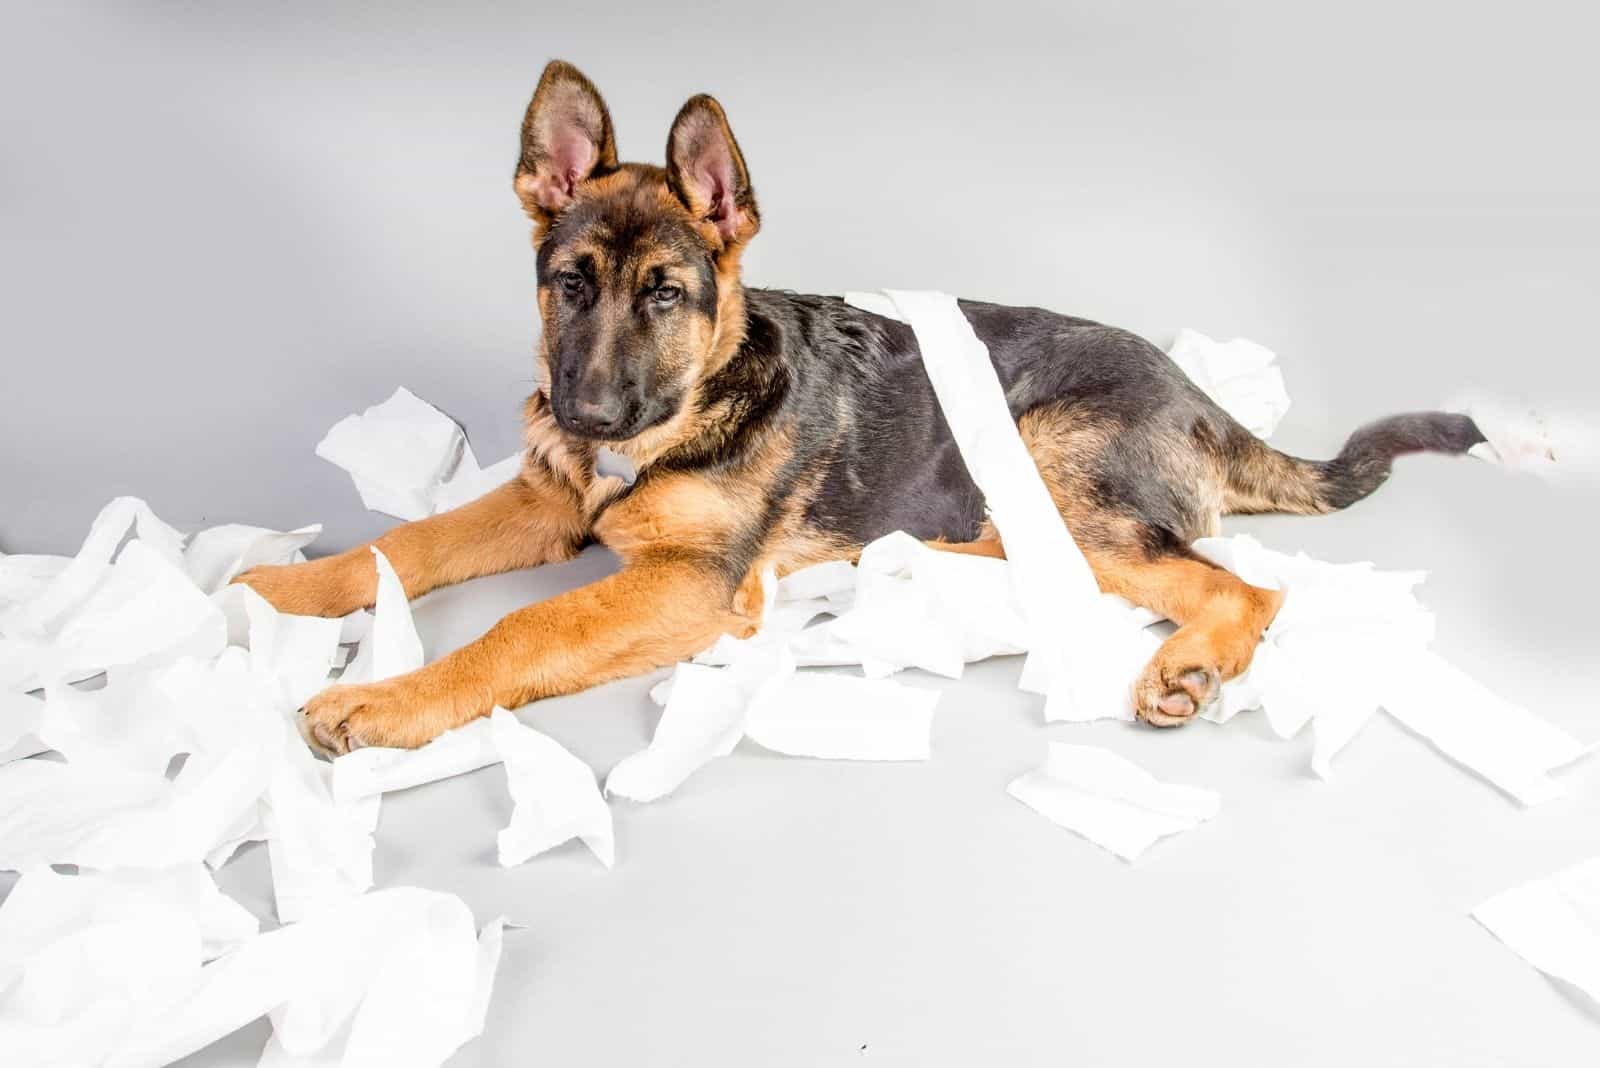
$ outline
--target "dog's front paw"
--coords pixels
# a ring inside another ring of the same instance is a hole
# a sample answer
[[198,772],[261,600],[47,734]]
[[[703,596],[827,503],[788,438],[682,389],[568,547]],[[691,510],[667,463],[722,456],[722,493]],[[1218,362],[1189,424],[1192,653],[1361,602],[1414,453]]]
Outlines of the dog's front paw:
[[1221,671],[1216,667],[1157,655],[1134,686],[1134,708],[1138,718],[1154,726],[1169,727],[1187,723],[1219,696],[1221,687]]
[[372,602],[376,584],[375,572],[369,563],[366,577],[353,567],[346,553],[306,562],[284,565],[260,565],[240,573],[231,582],[247,585],[282,613],[330,617],[343,616]]
[[493,707],[473,694],[457,692],[432,683],[425,670],[373,683],[332,686],[308,700],[304,713],[308,736],[314,745],[333,756],[370,746],[417,748],[444,732],[489,712]]

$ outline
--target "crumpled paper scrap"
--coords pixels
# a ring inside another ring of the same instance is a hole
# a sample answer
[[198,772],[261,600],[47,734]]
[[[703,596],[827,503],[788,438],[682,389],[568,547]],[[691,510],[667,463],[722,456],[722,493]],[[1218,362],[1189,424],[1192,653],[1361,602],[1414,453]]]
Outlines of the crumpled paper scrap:
[[672,792],[700,767],[733,751],[742,737],[746,710],[750,697],[733,673],[686,661],[676,666],[665,691],[664,707],[649,745],[619,762],[605,778],[604,793],[640,802],[654,801]]
[[[733,644],[734,656],[724,669],[685,661],[651,695],[664,707],[649,746],[619,761],[605,780],[605,793],[647,803],[672,792],[700,767],[733,751],[744,736],[767,749],[788,755],[828,759],[873,760],[923,760],[929,757],[932,715],[940,694],[889,680],[796,671],[796,660],[785,644],[794,634],[764,627],[753,639]],[[804,605],[818,601],[800,583],[790,588]],[[763,632],[775,635],[761,642]]]
[[341,901],[301,921],[252,939],[225,956],[180,975],[160,1003],[148,1006],[114,1044],[104,1062],[110,1066],[160,1065],[182,1058],[263,1015],[270,1015],[273,1031],[262,1064],[315,1063],[382,1066],[437,1066],[480,1031],[500,948],[503,921],[496,920],[477,933],[466,905],[456,895],[398,886]]
[[48,751],[49,747],[40,736],[45,720],[45,706],[42,698],[26,695],[0,692],[0,764]]
[[318,523],[283,532],[242,524],[226,524],[199,531],[191,537],[184,551],[184,568],[194,583],[205,593],[215,593],[243,571],[262,565],[278,565],[305,561],[303,549],[319,536],[322,529]]
[[252,915],[220,892],[200,865],[186,865],[158,872],[87,872],[69,877],[44,869],[23,874],[0,909],[0,1044],[8,1063],[36,1065],[103,1064],[147,1014],[160,1011],[200,970],[201,964],[252,940],[259,926]]
[[1265,439],[1271,436],[1289,409],[1290,400],[1275,354],[1264,346],[1242,338],[1220,343],[1195,330],[1186,328],[1179,331],[1167,353],[1188,378],[1237,421],[1257,437]]
[[554,740],[522,723],[512,713],[497,707],[490,716],[491,739],[505,766],[508,785],[515,806],[510,823],[498,835],[498,859],[501,866],[511,867],[577,836],[608,869],[614,863],[614,835],[611,812],[589,767]]
[[1012,781],[1007,792],[1055,823],[1075,832],[1131,863],[1160,838],[1188,830],[1213,817],[1221,805],[1217,793],[1196,787],[1161,783],[1142,768],[1115,753],[1102,748],[1050,742],[1046,764]]
[[259,933],[259,923],[251,913],[219,890],[207,869],[195,863],[155,870],[84,871],[76,875],[62,875],[48,868],[33,869],[20,877],[0,907],[0,995],[25,973],[36,956],[58,941],[94,925],[140,919],[148,910],[174,908],[195,919],[201,959],[208,960],[219,956]]
[[1541,879],[1536,879],[1498,894],[1472,910],[1472,916],[1517,955],[1542,972],[1581,991],[1600,1010],[1600,857],[1593,858]]
[[522,464],[520,452],[486,468],[481,468],[459,424],[401,386],[388,400],[342,419],[331,428],[316,447],[316,454],[349,472],[366,507],[405,520],[417,520],[468,502],[514,477]]
[[388,560],[375,545],[370,550],[374,558],[377,571],[376,599],[369,633],[339,680],[345,683],[358,683],[384,680],[420,668],[424,661],[424,651],[409,608],[409,602],[402,583]]
[[743,731],[751,740],[766,749],[788,755],[830,759],[893,761],[928,760],[931,747],[931,723],[940,692],[910,687],[886,680],[860,679],[842,675],[808,672],[787,674],[779,684],[762,688],[749,704]]
[[[184,654],[207,656],[220,652],[226,641],[225,620],[183,569],[183,535],[158,519],[144,502],[133,498],[117,498],[98,514],[77,555],[0,612],[0,687],[15,692],[85,679],[111,667]],[[123,544],[132,528],[136,537]]]

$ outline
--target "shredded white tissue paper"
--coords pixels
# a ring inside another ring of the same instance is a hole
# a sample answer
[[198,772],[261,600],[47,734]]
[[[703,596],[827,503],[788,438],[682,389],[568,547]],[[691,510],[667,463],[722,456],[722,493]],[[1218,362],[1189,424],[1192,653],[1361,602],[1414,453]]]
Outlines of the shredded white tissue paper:
[[466,725],[446,732],[424,746],[414,749],[367,747],[342,755],[333,761],[332,785],[335,799],[350,801],[408,788],[467,773],[499,762],[501,758],[494,744],[490,719],[480,718]]
[[262,1064],[306,1063],[381,1066],[437,1066],[482,1029],[484,1008],[500,943],[501,922],[491,923],[480,936],[464,903],[453,895],[406,887],[381,890],[335,904],[305,920],[249,940],[229,954],[202,967],[185,968],[168,986],[166,997],[152,1000],[112,1045],[106,1065],[160,1065],[182,1058],[265,1014],[272,1019],[273,1031]]
[[519,452],[483,469],[458,423],[402,387],[383,403],[346,417],[329,430],[316,449],[318,455],[349,472],[366,507],[406,520],[416,520],[460,506],[483,495],[515,477],[523,460]]
[[858,679],[847,676],[808,672],[787,674],[777,685],[763,688],[749,705],[745,734],[764,748],[789,755],[834,759],[901,761],[926,760],[930,754],[931,721],[940,693],[885,680]]
[[58,577],[72,561],[72,557],[44,554],[0,554],[0,619],[9,607],[23,601],[31,600]]
[[1525,805],[1535,805],[1565,794],[1565,785],[1550,778],[1551,773],[1583,757],[1591,749],[1558,728],[1503,700],[1436,655],[1429,653],[1405,662],[1385,686],[1382,699],[1385,711],[1410,729],[1431,741],[1440,751],[1480,775]]
[[553,739],[521,723],[513,714],[497,707],[490,717],[491,738],[505,768],[514,808],[510,824],[500,832],[498,840],[499,863],[511,867],[577,836],[608,869],[614,862],[614,835],[611,815],[590,768]]
[[435,494],[459,463],[465,441],[464,433],[456,422],[402,387],[384,402],[337,422],[316,447],[316,454],[349,472],[367,508],[407,520],[421,519],[435,512]]
[[1219,343],[1196,330],[1180,329],[1167,354],[1201,390],[1253,434],[1264,439],[1270,437],[1290,407],[1290,400],[1274,353],[1263,346],[1242,338]]
[[1600,1009],[1600,856],[1501,893],[1475,908],[1471,915],[1510,949],[1539,970],[1580,990]]
[[256,566],[286,564],[305,560],[303,549],[321,534],[321,524],[315,524],[284,532],[240,524],[228,524],[199,531],[190,540],[184,552],[184,568],[194,583],[204,592],[215,593],[240,573]]
[[346,683],[381,681],[420,668],[424,661],[424,651],[413,621],[404,587],[386,557],[374,546],[370,548],[377,567],[377,592],[370,632],[341,678]]
[[27,695],[0,692],[0,764],[34,755],[50,748],[42,739],[45,717],[44,699]]
[[742,736],[748,697],[732,673],[693,663],[679,663],[674,670],[664,708],[648,747],[621,760],[605,780],[605,793],[641,802],[654,801],[672,792],[696,770],[712,760],[732,752]]
[[1221,800],[1215,792],[1194,787],[1160,783],[1141,768],[1117,754],[1101,748],[1052,742],[1045,765],[1011,782],[1007,792],[1053,822],[1079,834],[1128,861],[1135,860],[1158,839],[1193,828],[1216,814]]

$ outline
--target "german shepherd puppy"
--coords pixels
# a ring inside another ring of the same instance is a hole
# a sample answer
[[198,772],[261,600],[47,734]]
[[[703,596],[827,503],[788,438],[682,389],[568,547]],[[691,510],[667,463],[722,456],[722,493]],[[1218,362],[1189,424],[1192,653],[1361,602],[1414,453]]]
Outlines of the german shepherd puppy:
[[[901,528],[948,551],[1004,556],[930,387],[911,329],[830,298],[744,287],[740,259],[761,223],[748,169],[720,104],[704,94],[686,101],[668,134],[665,167],[619,162],[610,116],[595,86],[560,60],[546,67],[523,121],[514,188],[532,222],[541,318],[540,385],[525,404],[525,463],[518,478],[460,509],[395,528],[376,540],[413,598],[444,584],[569,558],[591,540],[608,546],[624,563],[618,574],[509,614],[480,639],[412,673],[385,681],[329,687],[304,709],[313,739],[335,754],[366,745],[414,747],[490,711],[652,670],[692,656],[725,632],[747,636],[759,625],[762,574],[857,555],[865,543]],[[1120,330],[1042,310],[962,301],[961,308],[989,351],[1022,437],[1101,586],[1180,624],[1130,689],[1136,715],[1154,725],[1184,724],[1246,666],[1283,595],[1251,586],[1191,552],[1190,541],[1216,532],[1224,513],[1326,513],[1364,498],[1387,478],[1396,455],[1418,451],[1461,453],[1484,439],[1469,417],[1435,412],[1389,417],[1358,430],[1330,462],[1299,460],[1267,447],[1211,401],[1150,343]],[[239,578],[285,612],[332,616],[373,604],[377,579],[365,546],[306,563],[252,569]],[[600,442],[634,463],[634,483],[595,471]]]

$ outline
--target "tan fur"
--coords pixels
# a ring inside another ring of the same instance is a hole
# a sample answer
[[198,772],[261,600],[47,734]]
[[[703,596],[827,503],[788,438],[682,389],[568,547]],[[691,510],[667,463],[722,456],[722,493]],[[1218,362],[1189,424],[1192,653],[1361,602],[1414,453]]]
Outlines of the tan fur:
[[[452,511],[395,528],[371,543],[387,557],[411,599],[438,587],[480,576],[571,558],[583,540],[584,528],[573,494],[538,467],[527,467],[518,478],[470,503]],[[368,544],[303,564],[255,567],[234,579],[250,586],[281,611],[305,615],[338,616],[373,604],[376,592],[376,566]]]

